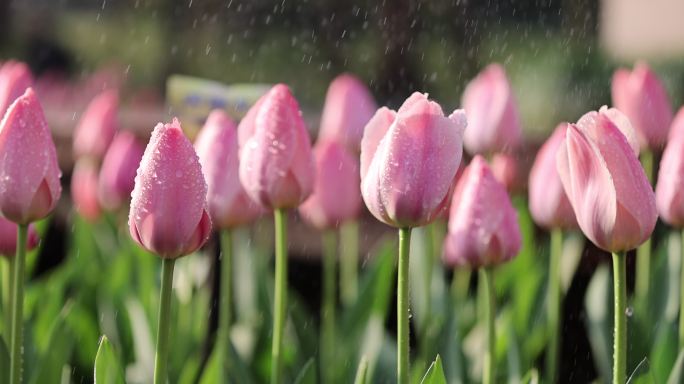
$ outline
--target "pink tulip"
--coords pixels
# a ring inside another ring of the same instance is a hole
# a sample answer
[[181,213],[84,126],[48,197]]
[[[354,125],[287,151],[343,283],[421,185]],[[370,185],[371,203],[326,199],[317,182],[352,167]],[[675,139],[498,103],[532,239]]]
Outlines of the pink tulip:
[[115,210],[129,198],[134,187],[134,182],[137,169],[144,152],[144,147],[138,140],[135,135],[128,131],[120,131],[115,137],[108,149],[103,160],[99,175],[98,186],[98,194],[100,202],[104,208],[111,210]]
[[666,90],[654,72],[650,69],[646,63],[640,62],[635,65],[633,71],[618,69],[613,75],[611,91],[614,106],[626,114],[632,123],[637,133],[642,148],[661,149],[666,142],[672,117],[672,110]]
[[[17,235],[17,230],[18,226],[17,224],[0,217],[0,255],[8,257],[14,257],[16,253]],[[32,250],[39,244],[40,238],[33,224],[30,224],[28,228],[27,249]]]
[[60,175],[55,146],[41,106],[33,90],[30,88],[9,107],[0,125],[0,212],[6,218],[16,223],[25,224],[45,217],[53,210],[61,194]]
[[466,123],[465,113],[460,109],[446,117],[437,103],[428,100],[427,95],[416,92],[407,99],[396,114],[386,108],[380,108],[366,126],[361,151],[361,187],[363,199],[371,213],[379,220],[389,225],[401,228],[425,225],[438,217],[448,204],[452,182],[457,172],[462,157],[462,138]]
[[366,85],[354,76],[347,74],[343,74],[334,79],[328,89],[322,114],[319,135],[319,140],[334,140],[343,144],[351,151],[357,153],[360,149],[364,128],[377,109],[377,105]]
[[118,92],[114,90],[108,90],[103,92],[93,99],[88,106],[74,132],[74,153],[76,157],[91,157],[99,160],[104,156],[115,134],[118,127],[117,115],[119,105]]
[[492,158],[490,166],[495,178],[506,188],[506,190],[512,193],[518,188],[519,171],[518,162],[515,156],[505,153],[495,153]]
[[209,211],[212,221],[217,228],[226,229],[248,224],[257,219],[263,211],[259,206],[248,197],[239,180],[239,167],[237,134],[234,122],[222,110],[215,110],[209,116],[196,140],[195,146],[208,186],[207,198]]
[[303,218],[315,227],[321,229],[328,229],[337,227],[341,223],[356,218],[360,210],[361,198],[359,188],[360,181],[357,158],[351,155],[343,145],[336,141],[321,141],[314,147],[314,156],[316,164],[316,179],[313,194],[300,206],[299,211]]
[[258,100],[256,104],[250,109],[238,128],[240,148],[240,162],[239,173],[240,179],[248,195],[262,206],[274,209],[296,207],[311,194],[314,180],[314,166],[309,136],[307,131],[297,102],[286,85],[278,84]]
[[657,209],[661,217],[669,224],[678,228],[684,227],[684,193],[682,186],[684,186],[684,107],[682,107],[677,114],[672,124],[668,142],[663,153],[655,192]]
[[74,204],[79,214],[88,220],[93,221],[99,218],[101,213],[101,208],[98,196],[98,170],[96,165],[88,159],[81,159],[76,164],[73,171],[71,181],[71,193]]
[[515,210],[503,185],[498,182],[483,158],[477,155],[466,169],[457,185],[451,205],[448,227],[448,234],[445,240],[443,260],[445,264],[452,266],[457,265],[467,265],[475,268],[494,265],[510,260],[518,254],[521,246],[521,235]]
[[130,207],[129,220],[130,234],[141,246],[163,258],[176,258],[194,252],[206,242],[211,232],[211,221],[207,211],[206,200],[207,188],[198,158],[191,143],[184,135],[178,119],[169,124],[160,123],[155,127],[138,169]]
[[11,61],[3,63],[0,67],[0,120],[11,104],[19,97],[25,93],[26,89],[32,86],[33,80],[30,70],[27,65],[21,62]]
[[599,247],[607,251],[614,252],[630,250],[643,243],[650,235],[654,228],[657,217],[654,193],[632,147],[625,136],[610,117],[603,111],[586,113],[577,123],[568,125],[566,136],[557,153],[557,168],[564,188],[575,213],[579,226],[587,237]]
[[504,69],[500,64],[490,64],[475,78],[467,85],[462,98],[462,105],[466,113],[468,121],[468,128],[465,132],[464,139],[464,144],[467,151],[472,154],[487,154],[507,151],[515,148],[521,143],[522,135],[518,108]]
[[561,123],[556,128],[549,139],[542,145],[537,154],[529,175],[529,207],[532,218],[539,225],[547,229],[553,229],[557,228],[568,229],[578,228],[574,212],[563,187],[556,165],[557,153],[565,137],[568,123]]

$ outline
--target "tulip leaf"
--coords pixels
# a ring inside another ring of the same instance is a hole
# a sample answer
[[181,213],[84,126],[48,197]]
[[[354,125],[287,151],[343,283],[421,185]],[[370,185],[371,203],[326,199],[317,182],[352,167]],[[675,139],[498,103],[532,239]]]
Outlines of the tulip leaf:
[[445,384],[447,383],[442,365],[441,359],[439,355],[437,355],[435,360],[429,367],[422,380],[421,379],[421,384]]
[[123,370],[116,354],[107,337],[103,335],[100,342],[95,359],[94,376],[95,384],[120,384],[125,383]]
[[358,366],[355,377],[354,382],[354,384],[366,384],[368,381],[368,360],[365,355],[363,355],[360,360]]
[[46,346],[41,352],[39,359],[35,364],[36,369],[32,371],[29,383],[37,384],[53,382],[54,378],[62,376],[63,367],[67,364],[73,350],[74,340],[73,334],[69,328],[65,326],[66,319],[70,314],[73,306],[73,302],[68,302],[57,317],[53,322],[47,341]]
[[632,373],[628,379],[627,384],[652,384],[656,383],[651,371],[649,362],[647,358],[643,358],[636,368]]
[[9,383],[10,361],[9,353],[6,345],[4,341],[4,338],[0,337],[0,384],[5,384]]
[[533,368],[525,374],[521,380],[521,384],[538,384],[539,382],[539,373],[537,369]]
[[304,365],[298,374],[294,381],[295,384],[316,384],[316,368],[315,363],[313,358],[310,358]]
[[596,270],[587,288],[585,299],[585,307],[587,315],[587,326],[588,334],[593,356],[598,370],[603,382],[611,382],[612,374],[612,321],[613,316],[611,275],[606,265],[601,265]]
[[679,384],[684,382],[684,349],[679,354],[672,370],[667,381],[667,384]]

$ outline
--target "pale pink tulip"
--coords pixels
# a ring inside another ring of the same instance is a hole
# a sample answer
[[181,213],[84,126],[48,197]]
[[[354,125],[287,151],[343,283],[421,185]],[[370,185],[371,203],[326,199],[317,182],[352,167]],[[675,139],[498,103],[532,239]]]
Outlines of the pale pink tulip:
[[316,178],[313,194],[300,206],[299,211],[303,218],[312,225],[320,229],[328,229],[337,227],[341,223],[356,218],[360,212],[361,198],[359,188],[360,181],[358,159],[350,154],[343,144],[333,140],[319,142],[314,148],[314,154],[316,165]]
[[75,207],[79,214],[89,221],[93,221],[99,218],[101,213],[101,207],[98,196],[98,172],[97,165],[89,159],[85,158],[78,161],[73,170],[71,180],[71,196],[74,203]]
[[11,104],[19,97],[25,93],[26,89],[32,86],[33,82],[33,78],[29,68],[25,63],[14,61],[10,61],[3,63],[0,67],[0,119],[1,119]]
[[118,92],[114,90],[108,90],[103,92],[93,99],[88,106],[74,132],[74,155],[77,157],[90,157],[99,160],[104,156],[118,128],[117,114],[119,105]]
[[311,194],[314,180],[314,165],[309,135],[306,129],[298,103],[284,84],[278,84],[258,100],[241,122],[238,129],[240,148],[240,160],[239,173],[240,179],[248,195],[262,206],[273,209],[296,207]]
[[[7,257],[14,257],[16,253],[17,235],[17,231],[18,225],[1,217],[0,218],[0,255]],[[40,238],[33,224],[30,224],[28,228],[27,249],[32,250],[39,244]]]
[[681,107],[672,124],[668,141],[662,156],[655,193],[656,195],[656,203],[659,214],[668,224],[678,228],[684,227],[684,107]]
[[462,105],[468,118],[468,127],[464,135],[464,147],[470,154],[488,154],[508,151],[518,147],[522,139],[522,134],[518,108],[510,85],[503,67],[498,64],[490,64],[475,78],[467,85],[462,98]]
[[448,204],[451,187],[461,160],[463,132],[466,126],[466,117],[462,110],[455,111],[447,118],[438,104],[427,99],[427,95],[416,92],[407,99],[396,114],[385,108],[380,108],[365,128],[361,151],[361,188],[364,201],[371,213],[379,220],[389,225],[401,228],[425,225],[438,217]]
[[655,73],[650,69],[646,63],[640,62],[635,65],[633,71],[618,69],[613,75],[611,91],[614,106],[626,114],[632,123],[637,134],[642,148],[661,149],[666,142],[672,118],[672,111],[669,98],[665,89]]
[[208,240],[212,227],[206,204],[207,188],[198,158],[191,143],[183,133],[179,121],[175,118],[171,124],[160,123],[155,127],[138,169],[130,207],[129,220],[130,233],[134,240],[146,249],[164,258],[176,258],[193,252],[199,248]]
[[16,223],[25,224],[45,217],[53,210],[61,194],[60,173],[57,161],[56,149],[41,106],[33,90],[29,87],[8,109],[0,125],[0,212],[6,218]]
[[496,179],[511,193],[518,189],[519,182],[519,170],[518,161],[514,155],[506,153],[497,153],[492,156],[490,168]]
[[103,160],[99,175],[98,188],[98,194],[100,202],[105,209],[114,210],[120,207],[125,201],[129,199],[134,186],[134,182],[137,169],[144,152],[144,148],[135,135],[128,131],[120,131],[115,137],[108,149]]
[[657,217],[654,193],[639,162],[634,150],[624,135],[609,116],[602,112],[588,112],[577,123],[568,125],[566,136],[557,153],[557,168],[564,188],[575,213],[579,226],[587,237],[595,244],[606,251],[615,252],[630,250],[643,243],[650,235],[654,228]]
[[529,208],[532,218],[538,225],[547,229],[573,229],[578,227],[574,212],[566,194],[558,173],[556,163],[557,153],[566,135],[567,123],[561,123],[556,128],[549,139],[542,145],[537,154],[529,175]]
[[503,185],[497,181],[483,158],[477,155],[466,168],[456,187],[451,205],[449,219],[447,236],[445,240],[443,260],[445,264],[452,266],[459,265],[465,265],[475,268],[494,265],[510,260],[518,254],[521,246],[521,235],[516,212]]
[[248,197],[239,180],[239,166],[237,132],[234,122],[222,110],[215,110],[209,116],[195,142],[195,146],[208,186],[207,198],[209,213],[216,228],[227,229],[251,223],[263,213],[262,209]]
[[357,153],[359,152],[365,126],[378,108],[376,103],[366,85],[350,74],[343,74],[334,79],[328,89],[321,118],[319,140],[335,140],[346,146],[351,151]]

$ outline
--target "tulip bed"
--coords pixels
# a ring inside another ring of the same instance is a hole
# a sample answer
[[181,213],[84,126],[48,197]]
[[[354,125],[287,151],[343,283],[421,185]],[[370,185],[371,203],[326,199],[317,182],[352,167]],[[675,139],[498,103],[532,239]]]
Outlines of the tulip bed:
[[[179,119],[156,125],[146,146],[133,134],[119,127],[117,90],[106,90],[93,98],[74,131],[70,202],[64,204],[56,148],[29,70],[24,64],[12,61],[0,65],[0,218],[1,290],[0,383],[273,383],[546,383],[596,380],[617,383],[679,383],[684,381],[684,240],[679,229],[684,225],[684,151],[684,109],[674,118],[666,92],[645,63],[615,73],[612,86],[614,107],[586,113],[575,123],[561,123],[538,152],[530,173],[527,196],[519,187],[522,134],[516,103],[503,67],[492,63],[467,85],[460,109],[448,114],[426,94],[415,92],[396,110],[377,106],[365,84],[349,74],[337,77],[328,90],[316,143],[313,147],[298,103],[288,86],[277,83],[256,100],[237,125],[223,109],[212,110],[193,143]],[[564,301],[578,284],[575,274],[586,255],[593,255],[582,312],[596,373],[573,372],[579,340],[564,316]],[[304,245],[320,249],[320,284],[302,281],[301,260],[289,259],[293,242],[305,227]],[[627,266],[633,252],[635,256],[633,289],[628,289]],[[62,244],[64,260],[46,259]],[[380,226],[385,229],[379,237],[367,235]]]

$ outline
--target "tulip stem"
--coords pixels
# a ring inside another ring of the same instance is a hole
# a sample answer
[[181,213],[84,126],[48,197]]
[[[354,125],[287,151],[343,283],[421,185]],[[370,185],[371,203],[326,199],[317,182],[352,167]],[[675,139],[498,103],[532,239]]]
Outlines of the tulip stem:
[[340,229],[341,255],[341,265],[340,292],[341,300],[345,307],[350,307],[356,301],[358,288],[358,253],[359,249],[358,230],[358,221],[352,220],[342,224]]
[[11,351],[10,384],[19,384],[22,380],[23,328],[23,310],[24,288],[24,275],[28,229],[28,224],[19,224],[17,232],[16,255],[13,263],[12,278],[13,287],[11,292],[12,296],[11,302],[12,308],[11,334],[10,339]]
[[[636,302],[640,305],[647,304],[650,287],[651,261],[651,241],[650,236],[642,245],[637,248],[636,257],[636,275],[635,288]],[[650,185],[653,185],[654,155],[652,151],[646,149],[641,152],[640,160]]]
[[335,361],[335,323],[336,289],[336,266],[337,244],[336,233],[331,230],[323,232],[323,302],[321,308],[321,370],[322,382],[327,383],[331,383],[335,381],[335,368],[337,365]]
[[169,345],[170,315],[171,300],[175,259],[162,258],[162,269],[160,298],[158,320],[156,349],[154,373],[154,384],[166,384],[168,373],[167,369]]
[[220,321],[218,335],[219,350],[222,354],[223,380],[228,380],[230,363],[229,359],[230,337],[230,332],[232,312],[232,288],[233,280],[232,276],[233,272],[232,267],[233,250],[232,231],[229,229],[222,232],[221,241],[221,257],[220,261],[221,267],[221,278],[220,282],[221,292],[221,297],[219,315]]
[[275,288],[274,299],[272,355],[271,384],[279,384],[283,382],[282,375],[282,355],[283,335],[285,323],[287,300],[287,287],[286,283],[287,275],[287,230],[286,226],[287,212],[283,209],[276,209],[274,212],[275,230]]
[[495,381],[495,352],[496,340],[495,321],[496,315],[495,298],[494,275],[493,269],[489,267],[480,268],[480,277],[483,283],[480,285],[484,290],[484,295],[487,303],[484,309],[484,315],[487,328],[487,341],[484,358],[482,381],[483,384],[493,384]]
[[563,245],[563,234],[561,229],[554,229],[551,233],[551,241],[549,265],[549,284],[547,292],[547,324],[549,335],[549,340],[546,357],[547,375],[546,383],[553,383],[557,382],[557,374],[559,358],[559,331],[560,327],[562,299],[560,275],[560,263]]
[[397,331],[398,347],[397,354],[398,384],[408,384],[410,376],[409,365],[409,273],[408,275],[411,228],[401,228],[399,231],[399,248],[397,286]]
[[626,252],[612,253],[613,260],[614,282],[614,329],[613,384],[624,384],[626,381],[626,366],[627,344],[626,297]]
[[681,274],[680,279],[680,302],[679,325],[679,350],[684,349],[684,229],[681,233],[680,252],[681,252],[680,267]]

